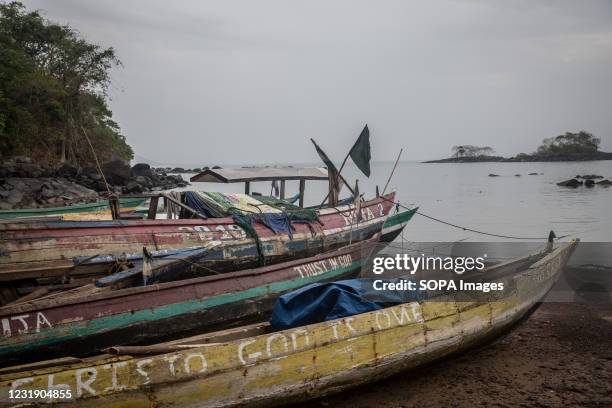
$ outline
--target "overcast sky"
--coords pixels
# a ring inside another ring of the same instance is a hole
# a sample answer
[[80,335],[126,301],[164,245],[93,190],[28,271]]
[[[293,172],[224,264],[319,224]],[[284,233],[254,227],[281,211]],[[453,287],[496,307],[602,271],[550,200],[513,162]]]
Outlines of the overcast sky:
[[72,25],[90,41],[115,48],[124,66],[113,73],[111,109],[137,155],[158,162],[208,165],[218,163],[286,163],[318,160],[308,138],[312,137],[339,162],[366,122],[370,125],[373,160],[392,160],[401,146],[406,160],[447,157],[453,144],[491,145],[502,156],[534,151],[543,138],[584,128],[602,138],[602,149],[612,151],[612,1],[600,1],[304,1],[106,1],[56,0],[25,2],[28,7],[42,9],[49,19]]

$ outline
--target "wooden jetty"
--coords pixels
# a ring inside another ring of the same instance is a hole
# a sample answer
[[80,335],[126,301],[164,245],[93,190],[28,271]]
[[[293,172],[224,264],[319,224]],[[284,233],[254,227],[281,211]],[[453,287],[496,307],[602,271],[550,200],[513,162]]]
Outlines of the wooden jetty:
[[[124,355],[105,355],[91,359],[44,362],[28,366],[0,369],[0,404],[4,407],[17,402],[8,400],[9,392],[53,389],[70,391],[70,397],[61,406],[98,407],[130,406],[205,407],[264,406],[314,398],[372,381],[376,381],[405,369],[410,369],[480,344],[508,331],[519,321],[529,315],[550,290],[577,244],[573,242],[561,244],[537,258],[520,259],[489,269],[494,282],[503,282],[507,289],[485,301],[467,301],[450,292],[433,299],[403,304],[371,312],[273,333],[265,324],[244,327],[162,344],[155,347],[123,350],[119,348],[110,350]],[[41,405],[59,400],[39,399]],[[23,405],[28,399],[16,401]]]

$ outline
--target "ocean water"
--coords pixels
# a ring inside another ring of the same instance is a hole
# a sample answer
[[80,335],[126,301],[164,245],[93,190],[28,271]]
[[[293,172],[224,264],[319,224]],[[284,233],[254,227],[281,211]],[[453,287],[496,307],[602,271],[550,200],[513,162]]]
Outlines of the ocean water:
[[[551,229],[559,236],[569,234],[588,242],[612,242],[612,219],[609,212],[612,207],[612,188],[600,186],[572,188],[560,187],[555,183],[578,175],[597,174],[612,179],[612,161],[594,161],[590,162],[536,163],[462,163],[429,164],[414,162],[400,162],[387,189],[396,191],[396,197],[403,205],[418,206],[423,213],[462,226],[491,233],[524,237],[546,237]],[[485,241],[505,241],[502,239],[468,232],[435,222],[416,214],[404,232],[404,239],[411,241],[451,241],[460,240]],[[393,162],[380,162],[372,163],[370,178],[365,177],[350,161],[342,173],[348,182],[352,184],[358,179],[360,191],[367,197],[374,197],[376,184],[382,190],[393,166]],[[319,204],[327,193],[327,182],[311,181],[306,184],[305,200],[308,205]],[[233,184],[193,183],[188,189],[212,191],[241,192],[244,188],[243,183]],[[270,195],[270,182],[252,183],[251,190]],[[298,192],[298,182],[287,182],[287,197]],[[340,196],[346,196],[351,193],[344,187]],[[491,172],[501,177],[487,177]],[[188,180],[191,175],[185,174],[184,178]],[[539,175],[527,175],[535,172]]]
[[[387,189],[396,191],[396,197],[403,205],[416,206],[425,214],[468,228],[503,235],[540,238],[532,241],[512,240],[473,233],[438,223],[416,214],[393,245],[405,248],[432,247],[426,243],[467,241],[496,253],[501,261],[541,250],[551,229],[557,236],[570,235],[562,240],[578,238],[582,241],[570,261],[570,266],[580,268],[576,271],[567,270],[548,299],[555,301],[582,301],[591,297],[601,299],[603,294],[609,303],[612,292],[612,187],[601,186],[572,188],[560,187],[556,183],[579,175],[596,174],[612,180],[612,161],[533,163],[463,163],[428,164],[415,162],[400,162]],[[360,191],[367,197],[374,197],[377,184],[381,192],[393,167],[392,162],[372,163],[370,179],[366,177],[350,162],[342,173],[352,186],[358,178]],[[327,192],[327,182],[313,181],[306,184],[305,200],[307,205],[320,204]],[[192,183],[187,189],[230,192],[242,192],[244,187],[243,183],[233,184]],[[270,182],[252,183],[251,190],[270,195]],[[286,196],[290,197],[298,191],[298,182],[288,182]],[[579,296],[577,287],[596,287]],[[348,189],[344,188],[340,197],[349,195]],[[491,172],[500,177],[488,177]],[[193,175],[185,174],[187,180]]]

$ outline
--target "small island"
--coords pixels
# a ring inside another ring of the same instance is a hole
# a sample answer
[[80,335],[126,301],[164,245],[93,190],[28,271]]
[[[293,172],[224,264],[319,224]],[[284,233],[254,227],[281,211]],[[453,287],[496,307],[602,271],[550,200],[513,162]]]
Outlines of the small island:
[[508,158],[500,156],[495,156],[493,148],[487,146],[461,145],[452,147],[453,156],[443,159],[426,161],[423,163],[464,163],[487,162],[537,162],[570,161],[612,160],[612,153],[600,151],[599,147],[601,139],[588,132],[582,130],[576,133],[566,132],[565,134],[544,139],[542,143],[538,148],[536,152],[529,154],[525,153],[521,153],[513,157]]

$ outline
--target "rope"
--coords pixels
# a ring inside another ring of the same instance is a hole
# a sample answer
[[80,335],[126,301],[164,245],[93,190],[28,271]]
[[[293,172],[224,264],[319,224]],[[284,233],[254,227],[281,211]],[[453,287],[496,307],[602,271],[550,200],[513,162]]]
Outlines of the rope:
[[101,168],[97,155],[93,146],[83,126],[82,125],[80,126],[87,141],[94,157],[97,168],[97,169],[103,180],[110,198],[113,194],[111,192],[110,187]]
[[[483,235],[489,236],[509,239],[524,240],[546,240],[550,237],[522,237],[498,234],[481,231],[451,223],[429,215],[425,214],[420,211],[415,212],[424,217],[437,222],[459,229]],[[381,197],[385,200],[405,209],[410,210],[411,208],[402,205],[398,202],[394,202],[391,200]],[[574,234],[567,234],[562,236],[556,237],[557,240],[567,237]]]

